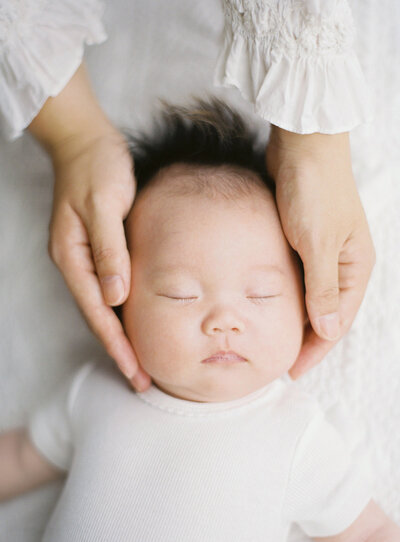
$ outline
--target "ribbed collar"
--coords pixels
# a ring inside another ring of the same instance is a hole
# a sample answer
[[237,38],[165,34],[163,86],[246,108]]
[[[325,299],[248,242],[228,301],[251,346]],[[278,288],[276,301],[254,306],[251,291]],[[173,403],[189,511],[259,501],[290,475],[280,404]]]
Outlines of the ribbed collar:
[[138,398],[162,410],[176,414],[188,416],[202,416],[225,412],[238,411],[261,402],[271,400],[281,393],[291,379],[288,375],[284,375],[263,387],[255,391],[240,398],[224,402],[214,402],[204,403],[185,400],[168,395],[153,384],[149,389],[141,393],[137,393]]

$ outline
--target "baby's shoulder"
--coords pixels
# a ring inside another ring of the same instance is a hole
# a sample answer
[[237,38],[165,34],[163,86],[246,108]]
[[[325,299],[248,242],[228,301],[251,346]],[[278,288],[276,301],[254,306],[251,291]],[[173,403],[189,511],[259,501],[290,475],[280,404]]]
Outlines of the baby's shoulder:
[[73,411],[82,413],[91,411],[98,412],[106,408],[111,408],[116,399],[120,396],[126,394],[132,395],[132,390],[122,375],[113,362],[101,359],[102,360],[89,360],[78,368],[72,376],[69,393],[69,405],[71,412]]
[[323,412],[322,408],[316,397],[301,387],[297,382],[293,381],[290,377],[285,375],[284,377],[281,377],[282,385],[282,391],[280,399],[280,408],[284,407],[288,411],[294,413],[298,412],[300,415],[317,416]]
[[281,379],[281,388],[279,394],[274,402],[274,415],[278,418],[298,434],[303,432],[312,421],[320,419],[324,417],[324,411],[317,398],[302,388],[289,377]]

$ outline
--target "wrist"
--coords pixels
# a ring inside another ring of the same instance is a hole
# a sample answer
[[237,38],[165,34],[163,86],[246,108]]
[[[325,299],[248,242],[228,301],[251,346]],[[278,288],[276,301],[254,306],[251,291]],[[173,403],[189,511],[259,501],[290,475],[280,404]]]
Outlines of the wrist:
[[52,105],[48,100],[41,112],[41,118],[34,119],[29,128],[30,131],[52,157],[56,156],[63,148],[73,142],[79,144],[86,145],[99,138],[115,134],[117,131],[104,115],[100,108],[88,111],[78,117],[72,113],[70,118],[64,121],[63,116],[54,115],[52,109]]
[[68,141],[73,140],[85,142],[112,133],[116,131],[102,110],[91,88],[83,65],[77,71],[63,90],[57,96],[48,98],[41,110],[29,126],[29,130],[40,142],[48,152],[52,155]]
[[123,148],[126,146],[126,142],[122,134],[111,125],[101,127],[97,130],[89,129],[66,135],[55,143],[48,149],[55,169],[62,168],[67,166],[80,157],[84,156],[89,157],[99,152],[106,152],[110,148],[114,148],[117,146]]
[[328,164],[335,164],[336,168],[346,174],[352,173],[349,133],[347,132],[331,135],[318,133],[308,134],[299,134],[271,125],[271,132],[266,151],[266,157],[268,170],[276,182],[287,177],[296,177],[303,172],[308,175],[310,170],[315,172],[315,168],[324,167]]
[[342,148],[349,148],[349,132],[345,132],[336,134],[324,134],[316,132],[311,134],[300,134],[288,131],[274,125],[271,125],[271,129],[269,143],[282,149],[288,152],[299,153],[315,153],[316,150],[326,149],[335,147]]

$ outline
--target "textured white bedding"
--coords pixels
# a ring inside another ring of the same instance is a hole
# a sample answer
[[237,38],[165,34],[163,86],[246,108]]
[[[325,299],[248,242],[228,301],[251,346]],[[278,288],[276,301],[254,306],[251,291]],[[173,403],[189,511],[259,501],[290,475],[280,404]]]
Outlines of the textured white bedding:
[[[400,39],[396,32],[400,11],[393,0],[384,0],[377,6],[370,0],[350,3],[359,29],[358,54],[366,77],[373,90],[377,105],[376,121],[353,130],[352,141],[354,170],[376,247],[377,263],[362,307],[351,331],[319,367],[302,379],[303,386],[315,392],[326,407],[339,399],[366,425],[365,445],[369,447],[376,476],[376,499],[390,516],[400,523],[400,383],[400,319],[398,307],[400,302],[400,212],[400,157],[400,102],[399,83]],[[23,423],[29,411],[54,384],[79,364],[95,356],[105,356],[85,325],[60,275],[47,256],[47,228],[51,210],[52,175],[50,161],[32,138],[27,135],[12,143],[0,142],[0,429]],[[107,6],[105,21],[110,40],[87,51],[87,62],[94,87],[105,110],[118,125],[137,129],[147,125],[159,96],[177,102],[186,102],[190,93],[201,94],[208,90],[225,98],[245,111],[268,136],[268,124],[255,116],[236,90],[215,89],[212,85],[213,70],[222,38],[223,18],[221,7],[216,0],[198,2],[129,0],[116,0]],[[61,486],[54,484],[0,506],[0,542],[37,542]],[[291,542],[304,540],[294,528]]]

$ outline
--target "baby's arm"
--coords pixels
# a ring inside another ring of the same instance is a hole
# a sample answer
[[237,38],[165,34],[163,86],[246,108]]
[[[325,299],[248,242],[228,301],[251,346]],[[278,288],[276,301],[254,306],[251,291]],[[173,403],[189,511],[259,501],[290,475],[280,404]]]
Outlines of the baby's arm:
[[353,523],[350,527],[338,535],[312,539],[317,542],[400,542],[400,527],[387,517],[381,509],[375,502],[371,500],[357,519]]
[[8,431],[0,435],[0,502],[9,499],[19,494],[35,488],[38,486],[54,480],[62,476],[63,472],[45,459],[37,450],[32,443],[27,431],[24,427]]

